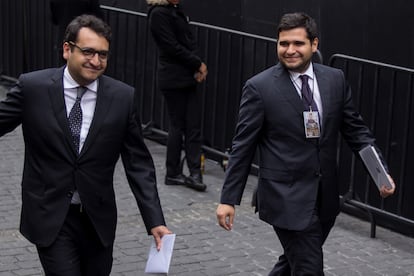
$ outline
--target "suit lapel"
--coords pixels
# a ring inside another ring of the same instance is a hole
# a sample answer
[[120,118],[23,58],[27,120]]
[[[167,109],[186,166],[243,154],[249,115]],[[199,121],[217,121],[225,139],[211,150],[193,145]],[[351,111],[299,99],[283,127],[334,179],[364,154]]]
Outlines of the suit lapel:
[[68,147],[72,150],[73,154],[76,155],[76,150],[74,144],[72,140],[67,118],[67,114],[64,96],[63,83],[63,73],[64,67],[60,67],[56,72],[52,78],[52,84],[49,88],[48,93],[52,104],[51,105],[57,121],[61,128],[64,134],[66,143]]
[[[293,107],[300,116],[303,116],[303,103],[291,79],[287,70],[279,63],[275,66],[275,82],[274,87],[280,87],[280,91],[277,92],[281,93]],[[329,85],[330,81],[328,77],[323,71],[323,69],[317,64],[313,64],[314,70],[315,75],[316,75],[321,98],[322,104],[322,108],[324,115],[328,114],[329,110],[330,102],[330,96]],[[323,116],[321,124],[321,137],[319,141],[324,137],[324,129],[327,116]],[[314,139],[310,139],[310,141],[317,141]]]
[[330,101],[330,96],[331,94],[329,90],[329,83],[330,81],[325,73],[323,73],[323,69],[316,64],[314,64],[314,72],[317,79],[318,86],[320,94],[322,105],[323,114],[324,114],[322,121],[322,133],[321,133],[323,136],[323,128],[324,130],[327,114],[329,113]]
[[302,115],[303,113],[303,104],[301,99],[294,86],[287,70],[279,63],[278,63],[275,68],[274,81],[275,82],[274,87],[279,87],[280,91],[277,92],[281,94],[282,94],[293,107],[297,112],[298,114]]
[[85,154],[95,138],[98,134],[106,115],[109,111],[109,108],[112,102],[113,98],[113,93],[108,88],[104,78],[100,76],[98,87],[96,104],[92,122],[86,139],[79,156],[80,157]]

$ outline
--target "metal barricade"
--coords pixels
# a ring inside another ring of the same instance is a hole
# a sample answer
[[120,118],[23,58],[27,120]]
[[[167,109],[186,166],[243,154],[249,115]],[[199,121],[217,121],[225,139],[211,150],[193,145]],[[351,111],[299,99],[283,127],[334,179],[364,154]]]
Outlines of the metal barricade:
[[[414,236],[414,210],[409,203],[414,190],[414,170],[410,170],[409,164],[413,164],[414,152],[414,126],[413,70],[400,67],[343,55],[333,55],[328,65],[343,69],[353,89],[355,104],[374,133],[389,165],[390,170],[397,184],[397,191],[395,196],[382,200],[377,194],[376,187],[372,184],[360,161],[352,155],[346,145],[340,140],[338,160],[340,181],[340,189],[345,209],[355,206],[359,209],[368,210],[372,221],[373,229],[371,234],[375,237],[375,225],[377,221],[389,228]],[[201,54],[209,68],[209,74],[206,82],[199,86],[199,91],[204,96],[201,110],[202,122],[203,149],[209,158],[220,162],[227,157],[226,150],[230,148],[238,115],[239,103],[243,84],[250,77],[277,62],[275,39],[245,33],[200,23],[190,22],[198,41]],[[147,135],[160,140],[165,139],[168,129],[168,118],[164,101],[156,85],[157,51],[148,29],[146,14],[107,6],[101,6],[104,12],[105,20],[111,25],[114,37],[107,74],[136,87],[137,104]],[[0,33],[8,40],[0,48],[3,69],[6,74],[16,77],[21,73],[63,64],[58,52],[57,30],[47,19],[48,1],[18,1],[6,0],[1,2],[2,10],[10,10],[0,21],[12,23],[10,28],[0,28]],[[322,57],[318,51],[314,61],[322,62]],[[22,45],[15,48],[11,45]]]
[[[239,104],[243,83],[251,76],[274,64],[277,60],[275,39],[268,38],[195,22],[190,22],[198,41],[200,52],[208,67],[209,71],[207,81],[198,87],[202,97],[202,107],[200,111],[202,118],[202,125],[203,149],[208,157],[219,161],[226,157],[225,151],[230,147],[238,115]],[[156,84],[157,50],[147,26],[147,14],[105,6],[101,6],[105,13],[107,21],[111,26],[114,34],[114,43],[111,47],[111,56],[116,56],[115,60],[111,59],[107,73],[136,87],[138,98],[137,102],[142,120],[146,128],[148,135],[158,135],[160,139],[166,136],[168,129],[168,121],[165,104]],[[321,61],[321,56],[316,57]]]
[[343,70],[347,79],[353,90],[353,97],[356,107],[374,134],[388,164],[390,172],[396,183],[397,187],[395,195],[384,200],[379,197],[377,189],[363,167],[362,162],[353,155],[341,139],[340,144],[338,162],[342,200],[348,207],[353,206],[366,211],[372,223],[371,236],[375,236],[375,226],[377,221],[390,228],[411,236],[414,236],[414,210],[410,205],[414,191],[414,172],[408,165],[414,163],[414,120],[414,114],[413,110],[414,102],[414,70],[411,69],[335,53],[329,60],[329,65]]

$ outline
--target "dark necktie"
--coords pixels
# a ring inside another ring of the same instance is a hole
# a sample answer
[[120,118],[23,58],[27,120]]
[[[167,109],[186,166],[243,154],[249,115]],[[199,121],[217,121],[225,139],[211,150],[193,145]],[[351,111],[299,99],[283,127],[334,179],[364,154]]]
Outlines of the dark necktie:
[[73,141],[76,149],[79,151],[80,136],[82,120],[82,110],[80,105],[82,96],[83,96],[87,89],[86,87],[78,87],[77,90],[77,97],[68,117],[69,127],[71,131]]
[[308,83],[309,76],[305,75],[300,75],[300,77],[302,81],[302,86],[301,91],[302,95],[302,99],[304,106],[304,110],[306,111],[310,111],[310,109],[313,111],[318,111],[317,105],[316,104],[313,98],[313,95]]

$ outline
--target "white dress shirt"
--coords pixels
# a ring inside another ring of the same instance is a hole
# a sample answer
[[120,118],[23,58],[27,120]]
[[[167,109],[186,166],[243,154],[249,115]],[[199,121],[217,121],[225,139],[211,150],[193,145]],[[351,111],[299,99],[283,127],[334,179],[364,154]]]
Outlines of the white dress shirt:
[[323,112],[322,103],[319,89],[316,77],[313,70],[313,66],[311,62],[310,65],[306,71],[302,73],[295,72],[291,71],[289,71],[291,79],[300,97],[302,97],[301,92],[302,82],[300,78],[300,75],[306,75],[309,77],[308,82],[310,88],[313,96],[313,98],[318,108],[319,116],[320,120],[322,121],[323,116],[322,118]]
[[[80,152],[88,134],[89,130],[94,114],[96,103],[98,83],[98,80],[96,80],[90,84],[86,86],[87,90],[84,94],[81,100],[82,120],[80,136],[79,150]],[[64,70],[63,81],[64,96],[66,108],[67,118],[75,102],[77,95],[77,89],[79,85],[72,77],[69,72],[67,66]],[[77,191],[75,191],[71,202],[74,204],[81,204],[80,200],[79,195]]]

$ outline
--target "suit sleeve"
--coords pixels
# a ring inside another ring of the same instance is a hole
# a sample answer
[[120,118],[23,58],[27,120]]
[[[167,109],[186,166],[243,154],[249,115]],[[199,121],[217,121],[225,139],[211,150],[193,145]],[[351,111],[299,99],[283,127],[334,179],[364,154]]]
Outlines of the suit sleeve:
[[240,105],[239,118],[236,129],[236,133],[233,139],[232,148],[229,160],[229,165],[226,174],[225,180],[222,191],[220,202],[224,204],[239,205],[241,201],[242,196],[250,170],[251,164],[255,154],[260,134],[264,120],[264,110],[263,101],[255,86],[252,82],[248,81],[243,89],[243,93]]
[[7,94],[5,99],[0,102],[0,137],[7,133],[13,131],[17,126],[21,124],[22,113],[23,103],[23,98],[22,85],[20,80]]
[[131,110],[129,118],[129,125],[121,155],[127,178],[132,191],[137,201],[143,221],[149,234],[151,229],[156,226],[165,225],[165,222],[159,198],[156,182],[155,167],[150,153],[143,139],[141,126],[139,117],[131,106]]

